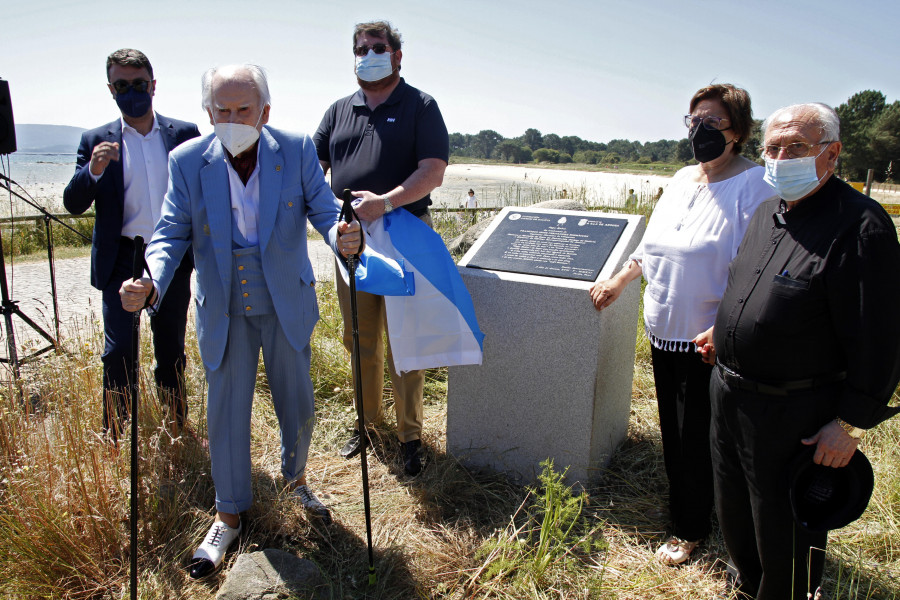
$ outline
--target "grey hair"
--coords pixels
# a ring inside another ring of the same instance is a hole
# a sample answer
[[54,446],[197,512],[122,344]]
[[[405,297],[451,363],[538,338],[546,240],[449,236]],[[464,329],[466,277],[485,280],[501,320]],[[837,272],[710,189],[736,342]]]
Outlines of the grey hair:
[[267,82],[267,76],[264,68],[254,64],[246,63],[214,67],[206,71],[202,77],[202,109],[212,109],[212,80],[217,74],[227,80],[235,79],[235,75],[241,72],[246,71],[251,77],[259,94],[260,100],[260,109],[270,104],[270,94]]
[[815,102],[809,103],[795,104],[778,109],[765,119],[761,127],[764,137],[771,122],[772,122],[786,114],[798,114],[806,112],[815,112],[817,116],[816,123],[820,126],[822,133],[822,141],[839,141],[840,137],[840,119],[834,109],[824,103]]

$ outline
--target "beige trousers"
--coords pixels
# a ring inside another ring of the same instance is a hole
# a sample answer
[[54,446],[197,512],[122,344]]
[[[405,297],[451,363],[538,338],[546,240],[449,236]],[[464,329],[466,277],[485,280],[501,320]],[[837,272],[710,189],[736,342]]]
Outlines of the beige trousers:
[[[387,327],[384,297],[357,291],[357,299],[361,374],[364,415],[366,423],[380,423],[383,417],[382,405],[386,343],[389,372],[392,385],[399,441],[404,442],[420,439],[423,426],[423,398],[425,370],[417,370],[398,374],[391,359],[389,340],[385,341]],[[352,354],[353,346],[350,290],[340,273],[336,272],[336,285],[344,326],[343,342],[346,349]],[[431,226],[431,216],[427,213],[419,218]]]

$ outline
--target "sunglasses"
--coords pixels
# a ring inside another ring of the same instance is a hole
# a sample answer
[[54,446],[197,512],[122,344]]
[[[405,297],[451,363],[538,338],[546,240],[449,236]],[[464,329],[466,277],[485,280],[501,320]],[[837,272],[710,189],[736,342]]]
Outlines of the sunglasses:
[[370,46],[362,45],[364,46],[355,46],[353,49],[354,54],[358,57],[363,57],[367,55],[370,48],[376,54],[382,54],[387,51],[390,46],[389,44],[377,43]]
[[[684,115],[684,125],[690,129],[694,129],[702,124],[705,129],[710,130],[727,130],[731,128],[729,119],[720,117],[713,116],[699,117],[700,116]],[[728,126],[721,126],[724,120]]]
[[140,79],[129,81],[119,79],[112,83],[113,87],[118,94],[122,94],[126,93],[133,88],[137,92],[142,93],[148,91],[150,82],[148,80]]

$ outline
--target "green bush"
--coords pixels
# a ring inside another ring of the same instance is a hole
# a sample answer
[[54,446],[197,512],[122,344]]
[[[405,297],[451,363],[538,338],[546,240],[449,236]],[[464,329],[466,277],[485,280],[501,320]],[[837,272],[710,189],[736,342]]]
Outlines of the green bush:
[[557,150],[546,148],[541,148],[534,151],[532,156],[534,161],[538,163],[542,162],[559,163],[560,152]]

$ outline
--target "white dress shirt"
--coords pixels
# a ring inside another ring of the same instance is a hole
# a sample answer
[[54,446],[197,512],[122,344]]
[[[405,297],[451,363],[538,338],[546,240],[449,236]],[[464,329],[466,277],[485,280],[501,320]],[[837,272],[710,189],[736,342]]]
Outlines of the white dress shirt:
[[226,155],[225,160],[228,172],[231,202],[233,218],[240,232],[250,245],[258,245],[258,232],[259,200],[259,146],[257,146],[257,163],[245,186],[240,177],[234,169]]
[[131,238],[140,235],[148,242],[160,216],[162,203],[167,189],[168,177],[167,163],[168,155],[155,113],[151,131],[145,137],[122,120],[123,146],[120,157],[123,162],[124,204],[122,235]]

